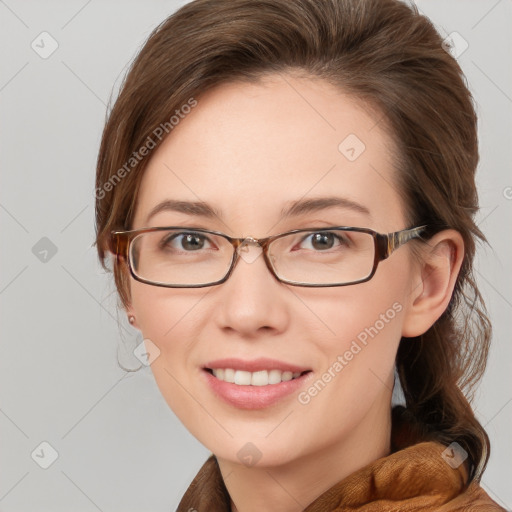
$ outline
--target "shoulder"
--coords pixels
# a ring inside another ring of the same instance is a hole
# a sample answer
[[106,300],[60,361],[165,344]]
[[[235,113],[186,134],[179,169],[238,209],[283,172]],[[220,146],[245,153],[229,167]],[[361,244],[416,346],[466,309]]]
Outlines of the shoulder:
[[494,501],[480,485],[476,482],[472,482],[467,489],[467,490],[449,502],[449,507],[440,511],[441,512],[460,512],[507,512],[507,510]]

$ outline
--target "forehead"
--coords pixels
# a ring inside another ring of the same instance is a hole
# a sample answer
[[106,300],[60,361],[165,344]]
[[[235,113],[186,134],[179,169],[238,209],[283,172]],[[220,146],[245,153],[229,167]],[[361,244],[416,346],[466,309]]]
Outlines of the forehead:
[[[137,203],[135,222],[140,228],[153,207],[163,200],[204,201],[211,205],[237,229],[236,223],[243,223],[245,230],[275,223],[284,206],[299,199],[334,195],[361,204],[371,211],[371,218],[378,219],[385,211],[390,224],[399,222],[402,216],[399,192],[396,187],[392,159],[393,142],[375,113],[325,81],[294,77],[290,75],[274,75],[257,84],[236,82],[221,85],[197,98],[197,105],[179,123],[151,157],[142,180]],[[380,228],[378,223],[370,227]]]

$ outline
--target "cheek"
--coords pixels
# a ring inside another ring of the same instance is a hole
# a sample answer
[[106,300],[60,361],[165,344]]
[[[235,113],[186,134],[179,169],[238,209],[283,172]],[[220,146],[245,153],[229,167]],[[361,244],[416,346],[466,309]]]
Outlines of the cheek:
[[388,399],[392,392],[394,376],[394,363],[401,336],[403,320],[406,309],[408,283],[407,262],[399,259],[384,262],[372,280],[327,294],[322,302],[321,316],[329,328],[331,335],[321,340],[318,347],[325,357],[323,362],[324,366],[313,389],[307,390],[304,401],[316,402],[311,409],[317,409],[318,414],[330,403],[344,404],[342,408],[333,408],[333,425],[344,423],[351,414],[354,420],[370,408],[377,398]]
[[317,351],[322,354],[322,365],[317,371],[315,377],[298,397],[302,413],[306,414],[311,423],[322,421],[323,437],[322,443],[326,443],[335,438],[349,434],[372,409],[388,409],[391,398],[393,386],[395,356],[401,336],[401,330],[403,307],[399,300],[391,301],[389,291],[382,297],[374,296],[372,300],[362,300],[366,295],[355,292],[350,296],[338,296],[337,300],[328,300],[322,316],[329,325],[331,336],[317,337]]
[[143,338],[152,342],[157,348],[158,356],[151,365],[152,372],[163,394],[178,397],[177,387],[186,380],[191,378],[191,372],[198,370],[193,365],[195,361],[191,356],[196,342],[200,337],[200,332],[204,325],[206,315],[202,314],[200,303],[204,293],[197,290],[175,290],[145,285],[137,282],[132,288],[132,304]]
[[335,299],[326,300],[322,310],[321,316],[331,335],[317,339],[320,350],[326,357],[324,363],[330,367],[338,360],[345,367],[351,367],[350,371],[345,373],[357,372],[361,373],[368,372],[373,368],[377,371],[384,370],[383,378],[387,377],[386,367],[392,366],[401,335],[403,313],[404,309],[399,292],[393,298],[388,287],[386,293],[378,294],[373,286],[370,300],[364,292],[364,288],[349,294],[340,295]]
[[200,424],[202,418],[190,394],[197,378],[198,367],[194,363],[196,362],[194,348],[204,326],[204,317],[209,317],[201,312],[200,302],[205,292],[198,292],[198,290],[176,290],[147,286],[138,282],[132,286],[132,303],[139,327],[145,340],[150,340],[158,349],[158,355],[151,364],[151,370],[161,394],[175,414],[191,429],[191,425]]
[[402,313],[406,308],[408,276],[404,269],[400,270],[401,262],[397,261],[390,265],[385,265],[385,261],[371,280],[367,282],[345,287],[324,288],[322,291],[300,292],[303,301],[315,315],[308,329],[313,330],[315,322],[317,328],[323,326],[322,330],[329,336],[318,337],[322,344],[324,352],[329,353],[329,347],[334,347],[336,351],[347,347],[355,339],[364,344],[375,337],[393,339],[400,339],[402,320]]
[[178,333],[184,330],[185,326],[190,327],[190,319],[194,317],[194,309],[204,294],[194,290],[174,289],[147,285],[136,281],[132,281],[131,292],[132,304],[138,325],[144,337],[156,340],[162,340],[164,346]]

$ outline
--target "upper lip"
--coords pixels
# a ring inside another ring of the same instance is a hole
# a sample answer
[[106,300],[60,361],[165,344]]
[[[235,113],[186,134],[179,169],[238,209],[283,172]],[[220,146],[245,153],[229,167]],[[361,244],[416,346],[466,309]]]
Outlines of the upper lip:
[[266,358],[260,358],[252,360],[244,360],[236,358],[226,358],[208,362],[205,366],[205,369],[225,369],[230,368],[236,370],[240,370],[252,372],[277,369],[282,371],[299,372],[309,371],[310,369],[278,360]]

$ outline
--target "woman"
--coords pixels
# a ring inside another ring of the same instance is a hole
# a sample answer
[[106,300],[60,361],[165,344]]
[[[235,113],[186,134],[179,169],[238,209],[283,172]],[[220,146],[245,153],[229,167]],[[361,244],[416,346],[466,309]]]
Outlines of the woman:
[[[471,272],[476,240],[484,238],[472,219],[478,207],[474,176],[478,160],[476,121],[472,100],[457,62],[443,49],[441,36],[415,8],[394,0],[197,0],[183,7],[156,28],[134,61],[106,124],[98,159],[96,192],[97,248],[103,264],[109,251],[117,256],[114,269],[116,285],[130,323],[144,335],[146,359],[167,402],[189,431],[212,452],[182,499],[178,511],[275,511],[502,510],[478,484],[489,456],[489,440],[466,399],[484,371],[491,330]],[[394,384],[403,392],[404,404],[391,408]]]

